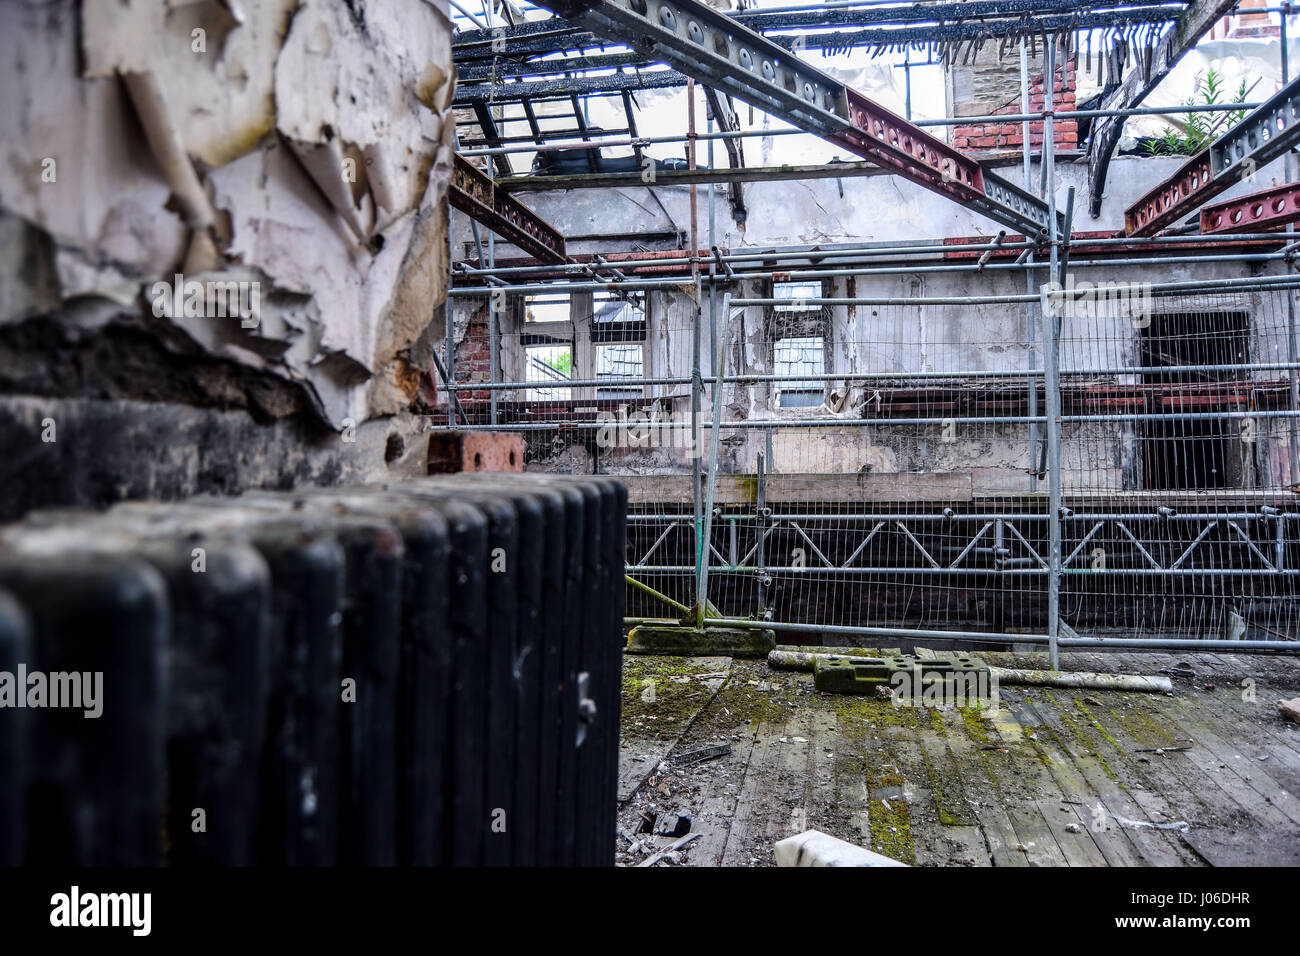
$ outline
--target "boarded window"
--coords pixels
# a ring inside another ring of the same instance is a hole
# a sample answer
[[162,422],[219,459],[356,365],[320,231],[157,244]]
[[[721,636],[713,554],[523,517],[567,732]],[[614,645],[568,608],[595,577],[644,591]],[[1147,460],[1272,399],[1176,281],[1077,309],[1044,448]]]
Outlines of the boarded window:
[[[825,370],[824,336],[800,336],[779,339],[775,345],[775,374],[779,376],[822,375]],[[777,382],[778,403],[782,407],[814,407],[822,404],[824,392],[824,382],[819,379],[800,380]]]

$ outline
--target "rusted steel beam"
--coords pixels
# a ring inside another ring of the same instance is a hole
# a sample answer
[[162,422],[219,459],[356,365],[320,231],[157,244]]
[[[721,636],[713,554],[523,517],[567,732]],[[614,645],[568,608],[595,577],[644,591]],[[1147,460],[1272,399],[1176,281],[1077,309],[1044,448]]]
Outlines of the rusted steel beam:
[[1208,147],[1188,160],[1175,174],[1153,188],[1127,210],[1125,214],[1126,234],[1138,236],[1149,236],[1193,212],[1198,206],[1232,186],[1230,181],[1214,183]]
[[1252,179],[1256,171],[1300,142],[1300,81],[1298,77],[1183,165],[1173,176],[1150,191],[1126,211],[1126,232],[1136,236],[1150,236],[1175,223],[1239,181]]
[[514,244],[544,263],[561,264],[568,261],[565,241],[562,234],[508,194],[496,189],[492,179],[460,155],[455,154],[449,197],[452,206],[486,226],[505,240]]
[[1300,220],[1300,183],[1292,183],[1205,207],[1200,213],[1200,229],[1203,234],[1211,234],[1247,231],[1255,232]]
[[[709,87],[753,105],[794,126],[816,134],[895,173],[971,208],[1018,232],[1045,239],[1050,224],[1047,204],[939,139],[889,111],[728,16],[696,0],[539,0],[539,4],[603,37],[625,43]],[[1064,221],[1058,212],[1058,230]]]

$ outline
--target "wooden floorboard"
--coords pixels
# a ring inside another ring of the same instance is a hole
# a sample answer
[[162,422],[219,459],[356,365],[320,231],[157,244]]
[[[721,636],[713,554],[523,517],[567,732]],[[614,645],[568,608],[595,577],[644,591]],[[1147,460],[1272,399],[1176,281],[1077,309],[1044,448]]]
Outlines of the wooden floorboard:
[[1108,813],[1098,790],[1089,783],[1051,730],[1032,700],[1022,697],[1018,700],[1012,695],[1012,706],[1023,715],[1019,717],[1023,725],[1036,727],[1034,744],[1037,751],[1046,758],[1046,764],[1062,793],[1061,805],[1072,809],[1081,823],[1087,830],[1109,866],[1142,866],[1148,863],[1125,829],[1115,822],[1112,815]]
[[[688,813],[699,839],[665,864],[773,866],[772,846],[781,839],[811,828],[920,866],[1204,866],[1195,844],[1211,856],[1256,839],[1280,844],[1300,838],[1300,729],[1278,718],[1275,700],[1300,695],[1300,664],[1291,658],[1222,654],[1063,654],[1062,670],[1172,675],[1173,695],[1018,686],[1001,689],[998,709],[897,707],[885,699],[816,693],[810,674],[769,670],[765,661],[694,661],[655,659],[634,665],[630,675],[660,674],[662,715],[634,700],[624,727],[621,865],[633,865],[671,843],[673,838],[630,833],[646,814]],[[678,756],[724,743],[730,752],[690,767],[675,766]],[[1043,668],[1042,654],[988,654],[991,663]],[[1244,699],[1242,680],[1253,680],[1254,702]],[[625,697],[645,691],[625,679]],[[664,673],[687,677],[662,684]],[[1189,660],[1195,674],[1176,667]]]

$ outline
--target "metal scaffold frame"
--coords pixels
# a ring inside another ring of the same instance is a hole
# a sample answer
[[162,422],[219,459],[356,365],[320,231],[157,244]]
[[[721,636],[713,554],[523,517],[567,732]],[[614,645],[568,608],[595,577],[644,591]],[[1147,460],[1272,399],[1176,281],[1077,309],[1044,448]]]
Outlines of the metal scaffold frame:
[[[814,133],[1022,233],[979,243],[916,242],[905,247],[910,261],[898,262],[898,245],[739,251],[718,249],[711,189],[707,248],[695,236],[695,184],[719,179],[690,178],[693,235],[685,256],[578,258],[563,252],[542,263],[498,265],[490,233],[485,255],[476,225],[477,261],[456,263],[459,283],[448,295],[446,354],[438,367],[448,399],[447,427],[527,432],[599,430],[606,422],[577,416],[526,421],[499,421],[499,394],[536,388],[536,380],[498,380],[499,312],[505,297],[549,293],[645,293],[695,287],[691,375],[563,379],[565,388],[673,386],[689,389],[693,434],[708,433],[707,453],[697,460],[689,512],[651,511],[629,515],[629,528],[645,528],[653,543],[628,552],[628,584],[703,623],[852,637],[1042,645],[1055,669],[1060,650],[1092,647],[1298,652],[1300,640],[1087,637],[1062,625],[1062,584],[1071,579],[1295,579],[1300,573],[1287,548],[1300,534],[1300,507],[1279,506],[1266,496],[1257,506],[1217,507],[1212,498],[1186,511],[1155,504],[1147,512],[1108,508],[1098,501],[1072,512],[1062,485],[1062,433],[1075,425],[1284,421],[1292,436],[1292,486],[1300,486],[1295,449],[1300,403],[1293,294],[1300,281],[1290,268],[1297,249],[1263,227],[1300,218],[1289,209],[1250,206],[1289,197],[1288,186],[1205,210],[1197,237],[1157,232],[1200,207],[1252,153],[1264,162],[1286,151],[1300,135],[1300,123],[1288,124],[1300,83],[1289,84],[1211,146],[1195,190],[1173,186],[1178,198],[1130,215],[1129,235],[1079,237],[1073,226],[1073,189],[1065,210],[1056,207],[1054,122],[1062,118],[1119,118],[1156,112],[1154,107],[1054,111],[1054,82],[1045,82],[1043,110],[1029,111],[1025,40],[1020,37],[1023,113],[979,118],[1024,124],[1023,187],[1002,178],[801,61],[784,46],[693,0],[558,0],[542,4],[569,20],[560,29],[638,38],[630,45],[643,55],[797,126],[761,135]],[[769,500],[772,433],[786,428],[936,426],[952,419],[935,414],[864,414],[861,418],[725,420],[724,386],[851,379],[846,371],[784,375],[729,372],[723,338],[733,309],[779,306],[781,299],[739,294],[741,280],[818,281],[866,276],[971,274],[1023,272],[1026,293],[1001,295],[825,296],[800,300],[813,307],[1003,305],[1024,310],[1031,349],[1026,367],[1016,371],[973,369],[871,373],[872,380],[994,382],[1022,392],[1025,413],[961,414],[963,424],[1026,427],[1036,462],[1027,462],[1026,490],[1045,499],[1043,510],[868,509],[815,515],[818,522],[844,526],[846,557],[819,548],[804,511]],[[1202,293],[1276,294],[1285,298],[1290,332],[1286,361],[1133,363],[1087,369],[1095,375],[1277,373],[1285,377],[1285,396],[1230,411],[1131,411],[1078,407],[1061,369],[1065,270],[1213,263],[1285,267],[1283,274],[1157,283],[1150,290],[1156,298]],[[971,563],[978,556],[990,560],[1000,576],[1044,582],[1047,624],[1040,632],[850,625],[769,620],[763,597],[774,573],[841,579],[895,577],[982,578],[990,572]],[[764,431],[769,451],[758,453],[757,506],[745,514],[718,507],[720,433]],[[491,355],[487,381],[457,382],[452,304],[486,299]],[[754,577],[760,605],[751,619],[711,611],[710,578],[725,575]],[[917,564],[886,566],[857,563],[874,539],[889,532],[912,544]],[[814,558],[794,567],[769,560],[767,545],[778,532],[801,537]],[[648,574],[692,576],[694,601],[690,609],[633,576]],[[693,175],[697,139],[706,142],[711,173],[713,143],[760,134],[727,129],[695,132],[693,95],[687,145]],[[1123,542],[1125,564],[1109,567],[1086,566],[1089,545],[1102,539]],[[671,534],[690,531],[695,561],[652,563]],[[462,151],[464,156],[502,157],[538,149],[484,129],[496,143]],[[1215,535],[1223,535],[1255,563],[1200,562]],[[681,137],[638,137],[634,130],[626,140],[583,137],[572,149],[680,141]],[[1039,184],[1030,175],[1029,122],[1043,123]],[[487,393],[488,421],[469,421],[460,396]],[[940,554],[925,544],[927,534],[942,524],[956,554]],[[545,36],[544,28],[533,23],[511,29],[511,39]],[[1045,75],[1056,77],[1058,45],[1045,43]],[[465,36],[467,46],[491,41],[492,12],[480,36]],[[1245,216],[1253,231],[1229,232],[1223,221]],[[494,189],[529,187],[506,175]],[[508,195],[485,193],[499,212]],[[970,117],[924,124],[971,123]]]

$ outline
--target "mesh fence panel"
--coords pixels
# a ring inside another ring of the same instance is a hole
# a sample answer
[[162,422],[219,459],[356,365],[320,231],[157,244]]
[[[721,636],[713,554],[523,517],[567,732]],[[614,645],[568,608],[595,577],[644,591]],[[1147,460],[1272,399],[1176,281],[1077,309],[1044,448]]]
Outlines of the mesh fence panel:
[[[458,392],[468,423],[524,431],[529,470],[618,474],[632,487],[627,550],[630,617],[678,617],[696,601],[697,543],[708,524],[708,599],[723,615],[827,626],[938,630],[969,636],[1047,633],[1052,557],[1043,324],[1037,307],[1021,301],[933,301],[966,283],[900,275],[889,305],[856,300],[854,280],[743,282],[734,294],[752,296],[719,318],[715,345],[706,296],[699,329],[690,289],[613,296],[583,293],[498,296],[494,321],[483,301],[458,338],[456,380],[530,384]],[[1297,533],[1291,500],[1294,473],[1288,290],[1160,295],[1132,284],[1109,289],[1098,279],[1098,294],[1069,296],[1060,307],[1060,618],[1067,634],[1182,639],[1289,639],[1295,631]],[[713,511],[697,520],[695,498],[707,499],[716,350],[723,365]],[[690,430],[695,335],[700,337],[700,430]],[[1014,270],[984,284],[996,295],[1024,294],[1024,272]],[[491,324],[497,333],[496,372],[489,370]]]

